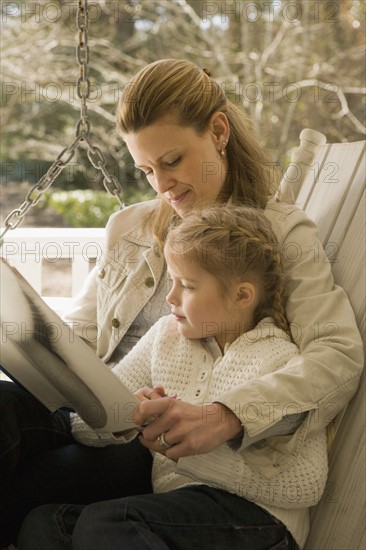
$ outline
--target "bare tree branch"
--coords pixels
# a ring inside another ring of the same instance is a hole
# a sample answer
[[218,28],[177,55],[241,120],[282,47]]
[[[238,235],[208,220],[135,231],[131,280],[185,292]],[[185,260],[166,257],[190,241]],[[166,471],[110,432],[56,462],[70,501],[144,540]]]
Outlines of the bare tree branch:
[[[348,117],[359,133],[366,134],[366,128],[357,118],[350,110],[348,104],[347,100],[341,88],[337,86],[336,89],[334,83],[329,83],[323,82],[316,80],[302,80],[291,84],[295,87],[302,88],[318,86],[323,89],[329,90],[333,93],[335,93],[340,103],[341,107],[339,112],[329,116],[333,119],[339,119],[345,116]],[[274,100],[277,101],[282,98],[282,95],[278,94],[274,96]]]

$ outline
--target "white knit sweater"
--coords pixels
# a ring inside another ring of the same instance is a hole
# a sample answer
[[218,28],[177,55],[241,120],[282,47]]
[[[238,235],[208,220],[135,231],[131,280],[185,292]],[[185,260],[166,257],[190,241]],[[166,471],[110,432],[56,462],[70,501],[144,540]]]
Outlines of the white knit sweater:
[[[222,355],[214,339],[204,340],[187,340],[178,333],[176,320],[170,315],[160,319],[112,371],[133,391],[145,386],[163,385],[167,394],[177,394],[178,398],[197,405],[212,402],[224,402],[219,396],[233,388],[282,368],[290,358],[299,353],[298,349],[284,332],[275,326],[272,319],[265,318],[253,330],[242,335],[229,346]],[[324,489],[327,476],[327,459],[325,430],[307,438],[292,461],[284,469],[273,463],[270,468],[260,467],[261,459],[275,456],[274,452],[281,453],[281,442],[289,436],[271,437],[246,449],[234,450],[226,444],[209,453],[181,458],[177,463],[158,453],[154,454],[152,479],[155,492],[164,492],[192,484],[205,484],[222,489],[253,501],[284,523],[292,534],[300,548],[304,546],[309,528],[308,508],[317,503]],[[73,420],[73,435],[76,440],[87,445],[102,446],[130,441],[137,433],[132,431],[126,438],[117,438],[110,434],[96,434],[76,414]],[[238,417],[255,422],[256,410],[255,404],[237,403]],[[275,386],[273,392],[273,403],[277,402]]]

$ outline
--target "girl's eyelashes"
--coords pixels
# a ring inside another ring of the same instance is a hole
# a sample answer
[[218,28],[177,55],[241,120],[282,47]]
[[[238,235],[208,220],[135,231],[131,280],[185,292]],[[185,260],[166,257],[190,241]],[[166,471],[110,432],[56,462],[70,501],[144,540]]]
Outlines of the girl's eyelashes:
[[187,283],[182,282],[184,281],[175,280],[174,282],[173,278],[169,277],[168,276],[168,281],[170,285],[171,289],[175,283],[179,286],[185,290],[193,290],[194,288],[191,284]]
[[194,288],[194,287],[188,284],[186,284],[182,282],[181,285],[184,290],[193,290]]

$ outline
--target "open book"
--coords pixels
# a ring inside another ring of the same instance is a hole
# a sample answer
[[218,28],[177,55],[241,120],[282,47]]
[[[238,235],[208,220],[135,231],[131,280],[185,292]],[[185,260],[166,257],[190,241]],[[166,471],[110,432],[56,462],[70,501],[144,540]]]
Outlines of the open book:
[[94,351],[50,308],[20,273],[1,257],[0,274],[1,300],[0,304],[1,346],[0,364],[3,369],[13,380],[17,381],[36,397],[52,412],[61,407],[67,407],[74,410],[94,429],[98,431],[117,432],[133,428],[132,415],[139,400],[96,355]]

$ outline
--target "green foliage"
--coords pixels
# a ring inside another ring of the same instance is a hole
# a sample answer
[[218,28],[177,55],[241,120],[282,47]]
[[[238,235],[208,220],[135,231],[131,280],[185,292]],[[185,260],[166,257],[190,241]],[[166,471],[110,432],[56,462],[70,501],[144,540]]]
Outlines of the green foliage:
[[[60,191],[54,192],[48,191],[42,198],[38,205],[41,208],[51,208],[58,214],[63,216],[67,225],[71,227],[104,227],[106,224],[110,215],[120,209],[119,204],[117,200],[103,191],[83,190],[73,190],[69,191]],[[154,196],[152,193],[129,189],[126,193],[124,197],[126,204],[130,204],[150,199]]]

